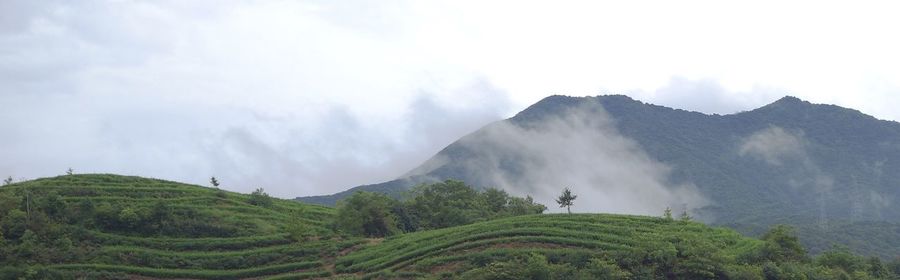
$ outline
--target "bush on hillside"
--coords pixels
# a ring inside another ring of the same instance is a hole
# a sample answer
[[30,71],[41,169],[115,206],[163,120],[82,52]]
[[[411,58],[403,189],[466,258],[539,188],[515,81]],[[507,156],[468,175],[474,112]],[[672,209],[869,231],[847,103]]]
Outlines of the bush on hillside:
[[400,231],[397,227],[395,214],[391,212],[397,202],[383,194],[367,192],[356,192],[350,197],[339,203],[334,223],[337,230],[348,234],[371,237],[382,237],[391,235]]
[[258,188],[252,192],[247,202],[253,205],[265,207],[269,207],[272,206],[273,202],[272,198],[265,192],[263,188]]

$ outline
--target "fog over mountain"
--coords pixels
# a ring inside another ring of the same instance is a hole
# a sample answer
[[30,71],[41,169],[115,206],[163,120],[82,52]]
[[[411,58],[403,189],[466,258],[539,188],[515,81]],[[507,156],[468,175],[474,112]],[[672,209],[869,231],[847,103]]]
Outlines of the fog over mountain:
[[760,107],[788,93],[810,101],[860,109],[879,118],[900,120],[896,97],[900,89],[900,40],[890,35],[900,23],[891,3],[784,3],[780,1],[756,1],[737,4],[714,1],[599,2],[593,1],[552,2],[416,1],[401,0],[384,2],[300,0],[277,1],[205,0],[114,1],[0,0],[0,129],[0,176],[27,179],[58,175],[71,167],[78,173],[116,173],[157,177],[203,185],[216,175],[225,189],[246,192],[262,187],[278,198],[334,193],[350,186],[392,179],[418,165],[450,143],[488,123],[507,118],[551,94],[578,95],[625,94],[650,103],[706,113],[728,114]]
[[[620,134],[611,119],[598,103],[592,100],[567,109],[563,112],[516,124],[511,122],[497,122],[480,131],[461,139],[454,151],[444,151],[408,175],[414,177],[434,176],[432,172],[451,166],[462,166],[458,178],[480,186],[500,188],[517,195],[530,195],[540,202],[551,205],[562,186],[572,188],[586,203],[580,203],[574,208],[580,211],[624,213],[652,215],[660,213],[667,207],[702,207],[709,203],[690,182],[677,184],[670,181],[671,167],[650,157],[636,142]],[[439,176],[432,179],[441,180]]]

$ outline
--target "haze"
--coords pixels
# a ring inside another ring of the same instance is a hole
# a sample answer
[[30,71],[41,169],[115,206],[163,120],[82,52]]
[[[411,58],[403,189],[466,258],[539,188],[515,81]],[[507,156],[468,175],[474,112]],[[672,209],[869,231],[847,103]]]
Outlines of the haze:
[[[708,113],[726,114],[756,108],[785,95],[857,109],[882,119],[899,120],[897,96],[900,92],[900,42],[894,30],[900,23],[890,2],[846,3],[756,1],[738,4],[715,1],[637,1],[625,3],[555,2],[548,6],[518,2],[455,1],[451,3],[415,1],[76,1],[1,0],[0,11],[0,176],[24,179],[57,175],[72,167],[78,173],[114,173],[139,175],[206,185],[210,176],[217,176],[225,189],[244,192],[260,187],[279,197],[328,194],[354,186],[393,179],[416,167],[446,145],[488,123],[508,117],[548,95],[626,94],[646,102]],[[778,157],[749,144],[747,152],[777,163]]]

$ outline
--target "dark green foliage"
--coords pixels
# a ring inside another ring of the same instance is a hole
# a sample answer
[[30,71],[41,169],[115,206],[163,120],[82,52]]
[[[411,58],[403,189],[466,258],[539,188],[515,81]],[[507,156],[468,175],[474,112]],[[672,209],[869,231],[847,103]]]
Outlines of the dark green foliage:
[[761,237],[765,243],[761,251],[761,257],[766,260],[776,262],[799,261],[804,261],[806,257],[806,252],[799,240],[794,230],[790,226],[784,225],[776,225]]
[[17,209],[13,209],[7,211],[4,216],[0,225],[2,227],[5,237],[11,239],[19,239],[25,232],[27,228],[27,215],[24,211]]
[[728,279],[733,280],[765,280],[764,275],[763,268],[758,266],[748,265],[731,265],[726,268],[726,275]]
[[893,261],[887,264],[887,270],[895,275],[900,275],[900,257],[896,257]]
[[214,188],[218,188],[219,184],[218,180],[214,177],[211,177],[210,179],[210,183]]
[[531,196],[526,196],[526,198],[514,197],[509,197],[507,206],[505,214],[500,216],[514,216],[525,215],[540,214],[547,210],[546,206],[535,202]]
[[578,274],[578,279],[600,279],[621,280],[630,279],[632,274],[617,265],[614,261],[602,259],[591,259],[590,263],[582,270]]
[[570,206],[571,207],[573,205],[574,201],[577,197],[577,195],[573,195],[569,189],[570,188],[565,188],[562,193],[556,200],[560,207],[564,207],[568,210],[566,211],[571,214]]
[[[888,277],[892,276],[892,273],[886,265],[879,258],[875,257],[871,257],[866,260],[866,264],[868,269],[868,274],[875,278],[884,279],[888,279]],[[896,275],[900,276],[900,272]]]
[[66,202],[61,199],[58,192],[51,191],[46,194],[43,198],[38,205],[49,217],[57,219],[62,218],[65,213],[66,207]]
[[382,237],[392,235],[399,232],[395,215],[392,211],[398,202],[386,196],[387,195],[365,192],[358,192],[339,203],[335,220],[335,225],[338,230],[349,234],[373,237]]
[[482,268],[473,269],[459,277],[463,279],[484,280],[509,280],[528,279],[539,280],[562,279],[572,279],[572,273],[573,269],[565,267],[556,267],[552,264],[548,264],[546,257],[539,254],[531,254],[508,261],[498,262],[492,263]]
[[248,202],[253,205],[265,207],[269,207],[273,204],[272,199],[267,193],[265,193],[263,188],[258,188],[251,193]]
[[418,227],[425,229],[433,229],[468,224],[478,220],[481,216],[478,206],[477,198],[479,194],[473,189],[460,181],[448,180],[448,181],[427,185],[421,185],[412,190],[413,197],[408,203],[410,211],[415,217]]
[[849,274],[852,274],[856,272],[871,273],[871,263],[867,262],[864,258],[853,254],[845,247],[836,247],[822,254],[815,259],[815,263],[822,266],[834,269],[839,269]]
[[380,237],[402,232],[409,232],[458,226],[486,220],[513,216],[539,214],[547,209],[543,205],[535,203],[531,197],[522,198],[509,196],[504,190],[490,189],[479,192],[459,181],[449,180],[444,182],[418,186],[406,194],[408,200],[398,201],[385,195],[366,192],[358,192],[338,204],[338,212],[334,224],[341,231],[349,234],[373,237]]
[[411,191],[412,198],[406,202],[408,211],[419,229],[435,229],[468,224],[489,219],[522,215],[539,214],[546,210],[545,206],[534,202],[530,196],[523,198],[510,196],[504,191],[496,189],[489,189],[479,192],[460,181],[448,180],[444,182],[418,186]]

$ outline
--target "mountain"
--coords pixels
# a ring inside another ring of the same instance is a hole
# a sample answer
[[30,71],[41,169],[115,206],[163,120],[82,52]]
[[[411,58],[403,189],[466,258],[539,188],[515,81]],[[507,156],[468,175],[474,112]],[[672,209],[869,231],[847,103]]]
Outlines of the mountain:
[[[362,190],[396,194],[419,183],[455,178],[480,187],[499,187],[516,194],[531,194],[540,202],[552,205],[552,198],[565,186],[571,186],[580,197],[582,210],[659,215],[666,207],[690,213],[704,222],[731,227],[748,234],[757,234],[772,224],[784,223],[797,226],[813,252],[821,252],[833,243],[844,244],[862,253],[892,257],[900,256],[900,141],[900,123],[880,120],[855,110],[829,105],[813,104],[794,97],[786,97],[755,110],[727,115],[711,115],[648,104],[620,95],[592,97],[550,96],[509,119],[493,123],[451,144],[420,166],[397,180],[358,187],[329,196],[296,198],[300,201],[329,205],[356,191]],[[866,232],[861,242],[847,236]]]

